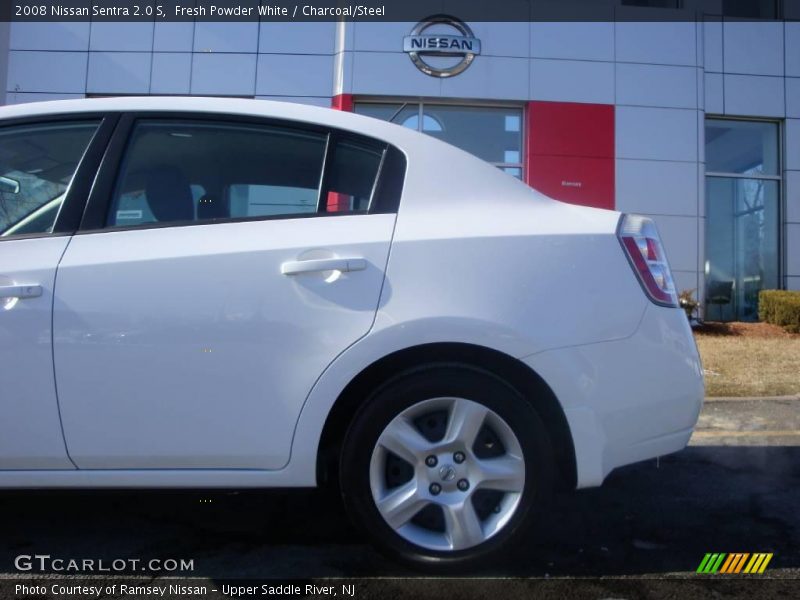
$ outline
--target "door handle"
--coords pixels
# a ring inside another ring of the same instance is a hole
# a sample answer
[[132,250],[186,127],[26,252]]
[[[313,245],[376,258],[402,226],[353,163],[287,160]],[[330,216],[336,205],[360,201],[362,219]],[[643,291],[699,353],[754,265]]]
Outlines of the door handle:
[[37,284],[30,284],[28,285],[22,285],[0,286],[0,298],[33,298],[41,296],[43,292],[42,286]]
[[296,275],[306,273],[329,271],[334,271],[346,272],[366,270],[366,260],[362,258],[331,258],[329,259],[315,259],[284,262],[281,266],[281,273],[285,275]]

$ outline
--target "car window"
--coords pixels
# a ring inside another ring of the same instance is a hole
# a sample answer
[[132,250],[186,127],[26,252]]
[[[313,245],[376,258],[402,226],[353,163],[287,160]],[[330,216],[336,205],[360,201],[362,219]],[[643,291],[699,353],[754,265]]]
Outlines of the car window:
[[[120,195],[116,212],[116,218],[118,226],[129,226],[155,222],[158,222],[151,210],[147,201],[145,189],[141,188],[131,190]],[[201,185],[191,184],[190,188],[193,204],[196,212],[197,206],[205,196],[205,190]]]
[[311,213],[316,212],[317,208],[318,189],[274,185],[254,184],[232,184],[230,187],[231,213],[232,218],[241,218],[267,216],[274,216],[284,214]]
[[383,151],[383,145],[360,144],[326,134],[268,125],[184,120],[140,120],[135,126],[123,160],[107,218],[107,227],[121,227],[159,223],[180,223],[215,220],[260,218],[330,212],[360,212],[368,209]]
[[81,158],[98,126],[98,122],[71,122],[13,126],[0,128],[0,237],[52,232],[60,208]]
[[329,212],[356,211],[365,211],[369,208],[377,173],[379,169],[383,153],[382,149],[345,139],[335,142],[331,155],[331,166],[324,191],[325,205],[325,210]]

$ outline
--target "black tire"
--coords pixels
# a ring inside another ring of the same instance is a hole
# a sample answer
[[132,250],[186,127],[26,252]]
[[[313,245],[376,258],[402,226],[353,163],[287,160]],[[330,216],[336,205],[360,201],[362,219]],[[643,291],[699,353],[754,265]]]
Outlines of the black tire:
[[[340,457],[340,487],[347,512],[354,523],[384,553],[416,569],[439,572],[457,572],[474,566],[479,562],[483,566],[509,549],[527,528],[547,501],[553,489],[554,463],[552,446],[544,424],[531,403],[506,382],[487,371],[461,364],[439,364],[412,370],[395,377],[376,390],[357,412],[346,434]],[[520,499],[512,516],[500,530],[478,545],[460,550],[438,551],[415,544],[401,536],[386,522],[376,506],[370,486],[370,462],[377,440],[388,424],[402,411],[423,401],[442,397],[464,398],[481,404],[493,411],[506,422],[518,440],[525,462],[525,480]]]

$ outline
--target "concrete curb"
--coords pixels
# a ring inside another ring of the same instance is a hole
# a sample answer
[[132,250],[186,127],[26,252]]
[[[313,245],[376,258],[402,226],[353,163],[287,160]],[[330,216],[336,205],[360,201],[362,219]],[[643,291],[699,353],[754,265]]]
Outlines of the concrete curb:
[[738,397],[723,396],[717,397],[705,397],[704,402],[728,402],[751,401],[764,401],[768,402],[773,401],[800,401],[800,395],[787,395],[785,396],[780,396],[746,397],[748,396]]

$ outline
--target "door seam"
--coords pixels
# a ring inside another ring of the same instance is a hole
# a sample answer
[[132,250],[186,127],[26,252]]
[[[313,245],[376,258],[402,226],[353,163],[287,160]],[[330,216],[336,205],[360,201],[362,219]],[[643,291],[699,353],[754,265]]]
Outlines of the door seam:
[[61,406],[58,389],[58,381],[55,362],[55,303],[58,277],[61,263],[74,237],[73,233],[69,238],[60,256],[56,265],[53,281],[53,286],[51,302],[51,313],[50,317],[51,325],[51,365],[53,376],[54,388],[59,420],[65,452],[69,461],[73,466],[75,470],[81,470],[71,456],[64,427]]

